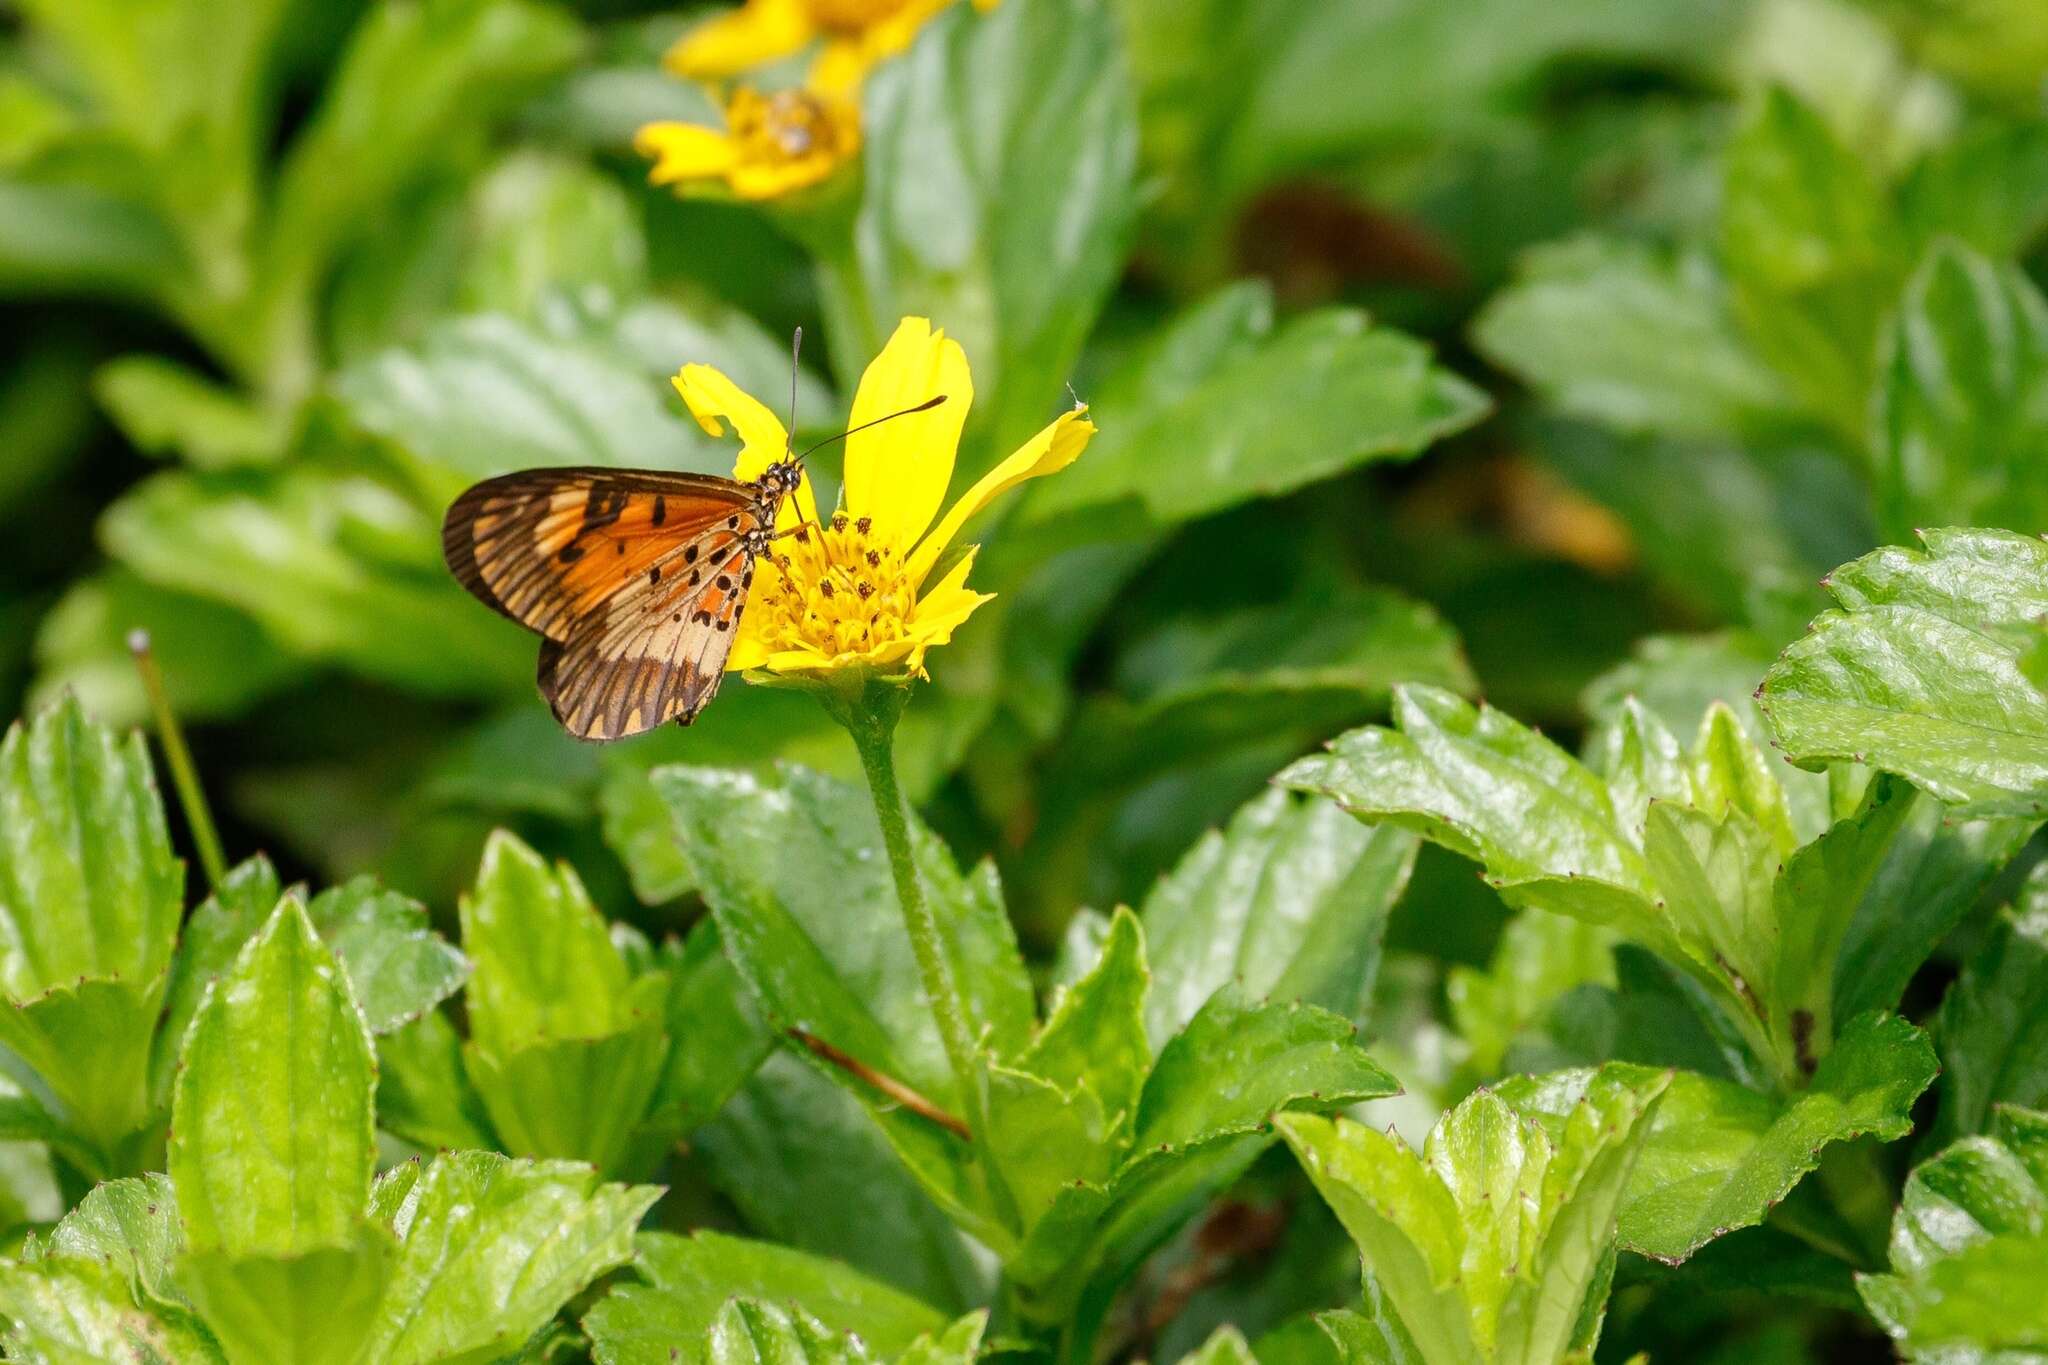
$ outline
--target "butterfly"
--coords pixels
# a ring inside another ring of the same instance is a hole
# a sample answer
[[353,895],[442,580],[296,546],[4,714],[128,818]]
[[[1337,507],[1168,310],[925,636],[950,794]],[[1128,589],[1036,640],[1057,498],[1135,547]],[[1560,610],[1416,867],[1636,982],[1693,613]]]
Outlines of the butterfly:
[[[802,483],[802,461],[816,446],[773,463],[747,481],[700,474],[597,467],[541,468],[505,474],[473,485],[454,500],[443,522],[443,556],[456,581],[486,605],[542,636],[537,674],[539,690],[566,731],[582,740],[607,741],[639,734],[673,720],[688,726],[717,695],[759,563],[770,553],[781,505]],[[944,400],[943,395],[852,429],[931,408]]]
[[482,602],[542,637],[537,676],[539,690],[564,728],[578,738],[605,742],[641,733],[674,719],[687,726],[716,695],[759,561],[768,553],[782,502],[802,479],[798,461],[785,458],[749,481],[674,472],[581,467],[526,470],[488,479],[466,490],[452,504],[443,523],[443,556],[458,582]]

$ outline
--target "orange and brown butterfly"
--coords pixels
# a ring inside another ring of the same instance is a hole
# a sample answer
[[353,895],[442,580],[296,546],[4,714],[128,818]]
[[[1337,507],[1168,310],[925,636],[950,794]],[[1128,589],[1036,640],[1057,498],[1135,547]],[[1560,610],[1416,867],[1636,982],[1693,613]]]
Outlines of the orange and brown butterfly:
[[[605,742],[645,732],[672,720],[689,725],[718,692],[759,561],[768,553],[782,502],[802,483],[801,456],[791,452],[750,481],[687,473],[596,467],[530,469],[487,479],[456,497],[443,522],[443,555],[455,578],[479,600],[542,637],[537,682],[558,721],[577,738]],[[940,396],[905,412],[923,411],[945,400]]]

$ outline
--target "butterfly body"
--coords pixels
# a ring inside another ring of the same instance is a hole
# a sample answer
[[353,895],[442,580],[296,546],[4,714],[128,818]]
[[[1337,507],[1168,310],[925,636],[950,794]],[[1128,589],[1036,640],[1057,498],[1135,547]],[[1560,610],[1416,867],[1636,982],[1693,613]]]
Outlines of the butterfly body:
[[781,506],[802,479],[796,461],[782,459],[748,482],[694,474],[600,468],[559,468],[522,471],[483,481],[456,498],[443,522],[443,556],[457,580],[479,600],[542,637],[537,682],[558,721],[579,739],[612,740],[643,732],[673,719],[687,726],[716,694],[738,629],[757,562],[768,554]]

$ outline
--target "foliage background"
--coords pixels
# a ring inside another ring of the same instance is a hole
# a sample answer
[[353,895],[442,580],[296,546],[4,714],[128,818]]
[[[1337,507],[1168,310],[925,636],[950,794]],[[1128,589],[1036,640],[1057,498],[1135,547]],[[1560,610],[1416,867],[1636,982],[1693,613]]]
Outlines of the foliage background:
[[[146,717],[123,637],[148,626],[234,858],[267,850],[281,885],[376,875],[424,904],[449,937],[495,828],[575,867],[594,905],[657,943],[701,917],[718,851],[677,842],[669,817],[689,768],[858,772],[851,745],[801,696],[734,686],[696,728],[600,751],[564,740],[531,694],[531,642],[464,599],[438,563],[439,511],[475,477],[524,465],[600,463],[720,470],[728,458],[684,420],[663,382],[681,360],[715,360],[755,393],[779,391],[791,327],[818,337],[801,377],[803,425],[833,430],[859,365],[898,313],[927,311],[964,338],[981,393],[962,462],[976,472],[1078,390],[1103,429],[1084,461],[981,535],[995,606],[941,656],[902,733],[913,800],[962,865],[993,859],[1026,957],[1042,980],[1103,909],[1146,905],[1192,845],[1255,840],[1267,780],[1341,731],[1387,718],[1397,682],[1485,700],[1572,750],[1632,692],[1685,741],[1716,696],[1762,736],[1746,696],[1829,599],[1822,574],[1926,525],[2048,526],[2047,18],[2025,0],[1285,0],[1024,0],[948,17],[869,84],[859,251],[822,261],[773,210],[649,190],[630,136],[646,120],[711,117],[703,95],[659,71],[659,54],[700,12],[614,0],[19,1],[0,47],[0,710],[25,713],[67,690],[116,726]],[[1592,930],[1539,928],[1456,853],[1425,842],[1386,920],[1368,1038],[1409,1093],[1368,1110],[1412,1139],[1479,1081],[1611,1056],[1559,1002],[1646,970]],[[845,1256],[948,1311],[972,1304],[987,1276],[871,1138],[812,1191],[764,1192],[771,1149],[860,1124],[852,1107],[779,1053],[668,1168],[659,1226],[736,1228]],[[1928,1091],[1913,1140],[1861,1147],[1879,1211],[1828,1266],[1775,1224],[1674,1269],[1624,1255],[1601,1358],[1841,1360],[1888,1353],[1847,1272],[1883,1269],[1885,1216],[1934,1119]],[[1358,1293],[1353,1247],[1279,1151],[1253,1165],[1224,1207],[1252,1229],[1219,1252],[1185,1232],[1148,1264],[1122,1304],[1114,1349],[1173,1360],[1227,1320],[1252,1337]],[[2014,826],[1897,984],[1902,1015],[1927,1022],[2040,855],[2031,820]]]

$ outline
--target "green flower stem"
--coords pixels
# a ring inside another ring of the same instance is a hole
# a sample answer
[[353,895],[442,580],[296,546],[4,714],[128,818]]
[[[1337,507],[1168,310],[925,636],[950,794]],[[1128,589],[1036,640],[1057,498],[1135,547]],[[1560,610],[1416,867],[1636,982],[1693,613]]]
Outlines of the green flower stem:
[[211,887],[218,888],[228,871],[222,845],[182,733],[168,699],[160,671],[154,659],[147,630],[132,630],[128,642],[156,719],[161,744],[200,860]]
[[925,896],[911,843],[908,807],[898,782],[893,755],[893,736],[910,694],[908,680],[864,675],[836,679],[813,689],[852,737],[869,784],[904,919],[925,994],[929,1000],[967,1118],[979,1167],[1000,1215],[1014,1228],[1019,1222],[1017,1207],[987,1146],[991,1122],[985,1074],[978,1061],[978,1047],[946,952],[944,936]]
[[907,808],[898,783],[893,757],[893,734],[908,697],[908,686],[881,680],[867,680],[857,694],[831,707],[854,739],[870,787],[911,945],[927,997],[930,1001],[955,1079],[963,1096],[971,1101],[977,1089],[974,1042],[937,921],[925,899],[911,848]]

